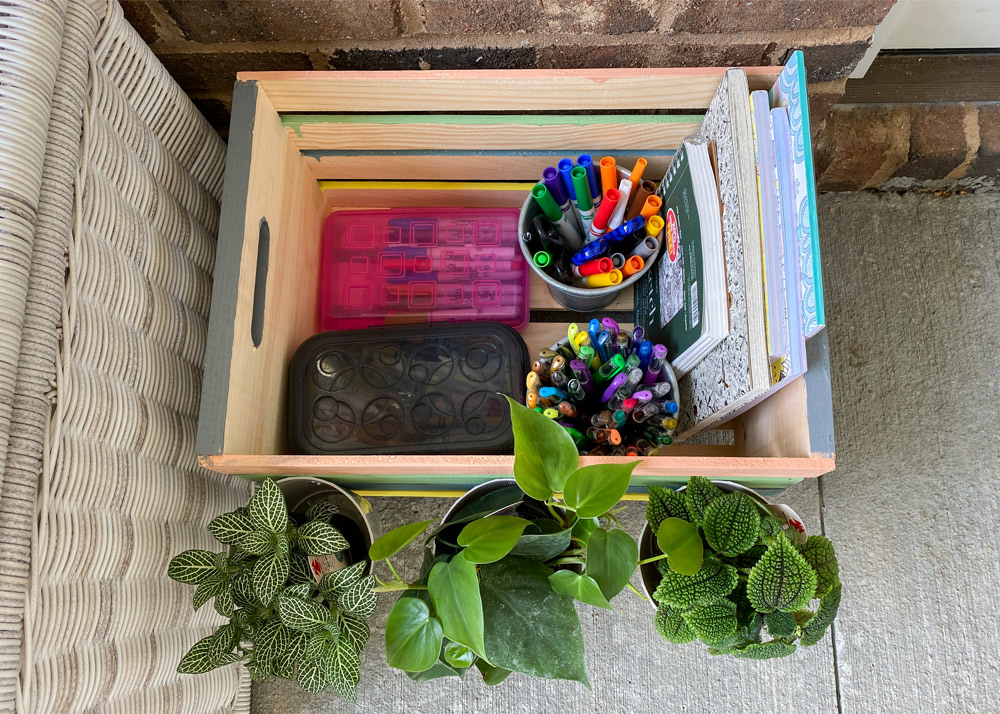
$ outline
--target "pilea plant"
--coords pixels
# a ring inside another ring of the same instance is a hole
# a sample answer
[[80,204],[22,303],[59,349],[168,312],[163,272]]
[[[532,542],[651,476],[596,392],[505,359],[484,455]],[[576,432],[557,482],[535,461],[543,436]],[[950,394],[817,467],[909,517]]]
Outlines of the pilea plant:
[[[661,637],[680,645],[700,638],[711,654],[726,654],[741,658],[764,659],[787,656],[799,645],[809,646],[818,642],[836,617],[841,595],[838,564],[832,543],[826,537],[814,535],[804,539],[760,502],[741,492],[725,493],[705,478],[691,477],[683,494],[664,488],[650,487],[646,516],[663,554],[642,562],[656,561],[662,578],[652,597],[658,605],[654,624]],[[818,609],[808,609],[818,599]]]
[[266,681],[272,676],[296,680],[304,691],[316,693],[331,685],[338,693],[354,702],[359,679],[360,655],[371,634],[366,619],[372,615],[377,604],[373,577],[365,574],[367,560],[324,575],[317,583],[307,556],[332,555],[348,549],[350,544],[330,522],[337,511],[334,505],[324,501],[315,502],[303,516],[289,515],[283,494],[273,480],[266,479],[246,506],[214,518],[207,527],[218,541],[231,547],[228,553],[189,549],[170,560],[168,576],[177,581],[197,586],[192,599],[196,611],[212,598],[216,612],[230,620],[213,634],[199,640],[181,660],[177,672],[199,674],[233,662],[243,662],[254,681]]
[[573,600],[611,610],[610,600],[627,586],[638,560],[638,544],[618,526],[615,508],[628,486],[635,463],[579,467],[579,454],[566,430],[542,415],[511,400],[510,405],[515,444],[514,472],[517,486],[501,488],[466,504],[426,537],[423,569],[416,583],[403,582],[389,558],[427,529],[430,520],[394,529],[374,543],[369,553],[373,561],[384,560],[395,578],[376,589],[404,591],[390,613],[386,628],[387,662],[419,682],[445,676],[461,676],[474,665],[488,684],[500,683],[512,670],[543,678],[575,680],[588,685],[581,628]]

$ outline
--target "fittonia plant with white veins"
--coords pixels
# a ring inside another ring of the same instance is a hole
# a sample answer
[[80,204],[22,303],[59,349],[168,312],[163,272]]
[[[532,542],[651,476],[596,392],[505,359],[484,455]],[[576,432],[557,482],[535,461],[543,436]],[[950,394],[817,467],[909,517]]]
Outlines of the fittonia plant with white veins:
[[218,516],[207,526],[218,541],[232,547],[230,553],[188,549],[171,560],[167,575],[178,582],[197,585],[193,598],[195,611],[213,598],[214,608],[230,621],[194,645],[177,666],[180,673],[199,674],[233,662],[243,662],[254,681],[266,681],[272,676],[295,680],[303,690],[316,694],[331,685],[338,693],[354,702],[360,674],[360,654],[370,638],[367,620],[374,612],[377,602],[373,576],[364,574],[367,560],[328,574],[317,582],[310,569],[308,556],[330,555],[348,549],[348,542],[330,522],[337,510],[331,503],[319,502],[310,507],[298,524],[289,516],[283,494],[272,479],[265,480],[246,507]]

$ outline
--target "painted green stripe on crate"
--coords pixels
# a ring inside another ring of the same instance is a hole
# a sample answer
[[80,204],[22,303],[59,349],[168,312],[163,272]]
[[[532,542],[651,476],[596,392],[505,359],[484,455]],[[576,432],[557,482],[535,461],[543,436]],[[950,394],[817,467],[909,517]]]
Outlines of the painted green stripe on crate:
[[[395,474],[390,477],[373,477],[369,475],[358,475],[338,474],[334,476],[311,475],[316,478],[327,479],[343,487],[390,496],[399,491],[410,493],[420,491],[432,496],[441,492],[462,491],[497,478],[512,478],[507,472],[493,475],[457,475]],[[728,480],[744,485],[768,496],[773,495],[804,480],[800,478],[736,477],[718,477],[713,480]],[[647,485],[678,487],[686,483],[688,479],[683,476],[634,476],[627,494],[644,498]],[[253,475],[240,475],[241,478],[259,482],[268,477]]]
[[291,128],[301,137],[303,125],[314,124],[460,124],[477,125],[518,124],[543,126],[556,125],[645,124],[700,123],[704,115],[638,115],[634,114],[608,115],[480,115],[471,114],[451,115],[430,114],[424,115],[375,114],[369,115],[302,114],[281,114],[282,125]]

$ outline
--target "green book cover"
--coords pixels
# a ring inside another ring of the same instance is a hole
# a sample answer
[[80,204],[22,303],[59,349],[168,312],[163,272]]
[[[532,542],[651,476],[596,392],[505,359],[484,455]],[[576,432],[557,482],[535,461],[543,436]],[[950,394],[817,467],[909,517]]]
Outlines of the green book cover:
[[648,271],[636,287],[635,323],[648,326],[647,339],[664,344],[668,349],[668,359],[672,361],[696,343],[703,331],[704,282],[702,278],[702,250],[701,227],[695,195],[693,178],[685,145],[682,142],[658,191],[663,201],[663,214],[665,225],[661,254],[655,269]]

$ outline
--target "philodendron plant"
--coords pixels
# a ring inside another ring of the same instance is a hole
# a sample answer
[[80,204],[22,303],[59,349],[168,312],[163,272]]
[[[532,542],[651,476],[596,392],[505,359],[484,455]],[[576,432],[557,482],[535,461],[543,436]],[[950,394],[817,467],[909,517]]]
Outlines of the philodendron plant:
[[337,508],[324,500],[313,504],[302,517],[288,513],[283,494],[272,479],[266,479],[246,506],[217,517],[207,526],[216,539],[232,548],[227,552],[188,550],[171,559],[167,575],[178,582],[197,585],[192,600],[196,611],[211,598],[217,612],[230,621],[195,644],[179,663],[178,672],[199,674],[233,662],[243,662],[254,681],[266,681],[272,676],[296,680],[304,691],[316,693],[331,685],[340,695],[354,701],[359,678],[360,654],[371,634],[366,619],[372,615],[377,603],[373,577],[365,574],[367,560],[324,575],[317,583],[307,557],[335,554],[348,549],[350,544],[330,522]]
[[588,685],[581,627],[573,600],[610,610],[610,600],[628,585],[639,556],[635,540],[618,526],[616,506],[627,489],[635,463],[579,467],[578,451],[566,430],[548,418],[509,399],[515,443],[515,494],[501,502],[485,498],[449,519],[426,537],[423,569],[417,582],[405,583],[397,574],[389,558],[428,529],[431,521],[400,527],[380,538],[369,551],[372,561],[384,560],[396,580],[381,584],[376,591],[405,591],[391,611],[386,625],[386,661],[419,682],[445,676],[461,676],[474,665],[488,684],[500,683],[512,670],[543,678],[574,680]]
[[[683,494],[664,488],[650,487],[646,515],[663,555],[642,562],[655,561],[663,577],[653,595],[658,607],[654,623],[658,633],[670,642],[681,644],[700,639],[712,654],[728,654],[739,658],[766,659],[786,656],[795,651],[797,645],[811,646],[820,640],[836,616],[841,596],[838,565],[832,542],[817,534],[804,538],[759,501],[742,492],[725,493],[705,478],[691,477]],[[818,609],[810,608],[818,600]]]

